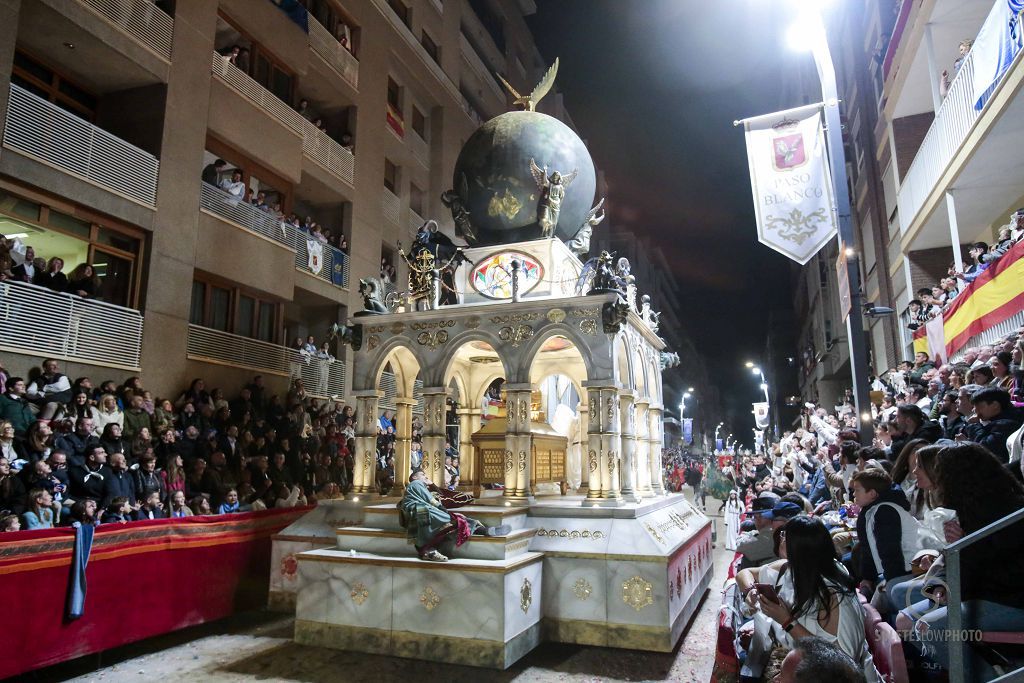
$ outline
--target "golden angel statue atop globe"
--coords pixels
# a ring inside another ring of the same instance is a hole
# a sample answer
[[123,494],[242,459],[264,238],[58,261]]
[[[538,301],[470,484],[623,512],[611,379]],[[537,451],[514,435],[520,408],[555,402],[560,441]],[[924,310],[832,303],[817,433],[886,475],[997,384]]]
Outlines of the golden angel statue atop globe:
[[530,171],[541,192],[537,211],[538,223],[542,229],[542,237],[549,238],[553,236],[557,225],[562,201],[569,186],[578,174],[578,169],[574,169],[571,173],[563,176],[559,171],[553,171],[549,176],[547,166],[542,169],[538,166],[532,157],[530,163]]

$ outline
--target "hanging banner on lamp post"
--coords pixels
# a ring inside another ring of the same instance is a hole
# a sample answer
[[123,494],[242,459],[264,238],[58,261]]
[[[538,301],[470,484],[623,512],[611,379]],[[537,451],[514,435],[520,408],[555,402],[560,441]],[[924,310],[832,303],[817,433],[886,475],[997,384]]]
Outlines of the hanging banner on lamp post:
[[832,182],[823,130],[820,103],[799,108],[743,120],[744,127],[759,241],[800,264],[806,264],[837,232]]
[[755,424],[757,428],[763,430],[767,428],[769,423],[769,404],[766,402],[757,402],[752,404],[755,418]]
[[684,418],[682,422],[682,439],[685,445],[690,445],[693,443],[692,432],[693,418]]

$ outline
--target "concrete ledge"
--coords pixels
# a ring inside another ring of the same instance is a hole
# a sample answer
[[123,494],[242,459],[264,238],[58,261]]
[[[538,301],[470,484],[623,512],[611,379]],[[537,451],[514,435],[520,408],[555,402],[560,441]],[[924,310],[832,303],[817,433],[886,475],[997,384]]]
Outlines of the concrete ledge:
[[534,624],[506,643],[495,641],[419,634],[410,632],[348,626],[306,621],[297,619],[295,623],[295,641],[302,644],[428,661],[432,661],[503,670],[510,666],[540,643],[541,624]]

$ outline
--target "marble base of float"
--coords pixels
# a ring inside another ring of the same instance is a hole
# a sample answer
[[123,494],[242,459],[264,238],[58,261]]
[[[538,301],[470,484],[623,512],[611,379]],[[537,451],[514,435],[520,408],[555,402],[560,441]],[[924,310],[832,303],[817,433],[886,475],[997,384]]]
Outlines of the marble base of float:
[[299,643],[347,650],[499,669],[505,669],[540,643],[542,571],[541,554],[526,552],[504,560],[453,559],[444,563],[425,562],[415,557],[399,557],[326,549],[298,554],[299,589],[297,594],[295,640]]
[[531,506],[528,525],[538,530],[528,548],[544,554],[543,624],[545,640],[559,642],[667,652],[673,650],[708,587],[713,573],[710,520],[689,504],[681,494],[651,498],[613,508],[583,504],[567,498]]
[[299,580],[296,556],[305,551],[335,546],[336,542],[336,531],[338,527],[362,524],[365,507],[369,504],[381,504],[381,498],[373,501],[353,501],[341,499],[321,501],[304,515],[272,537],[271,558],[269,577],[268,610],[294,614],[296,592]]

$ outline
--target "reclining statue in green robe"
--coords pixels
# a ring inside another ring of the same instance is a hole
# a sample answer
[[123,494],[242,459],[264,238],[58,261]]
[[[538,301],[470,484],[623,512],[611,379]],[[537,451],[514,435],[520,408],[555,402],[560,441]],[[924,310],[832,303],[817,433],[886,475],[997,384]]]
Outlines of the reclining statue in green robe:
[[437,550],[442,546],[448,552],[462,545],[474,534],[492,536],[508,535],[510,526],[486,527],[478,521],[447,509],[472,502],[472,497],[467,494],[442,495],[442,491],[432,486],[424,471],[416,470],[411,477],[402,499],[398,504],[401,524],[406,529],[408,541],[414,545],[420,558],[429,561],[447,561],[448,557]]

